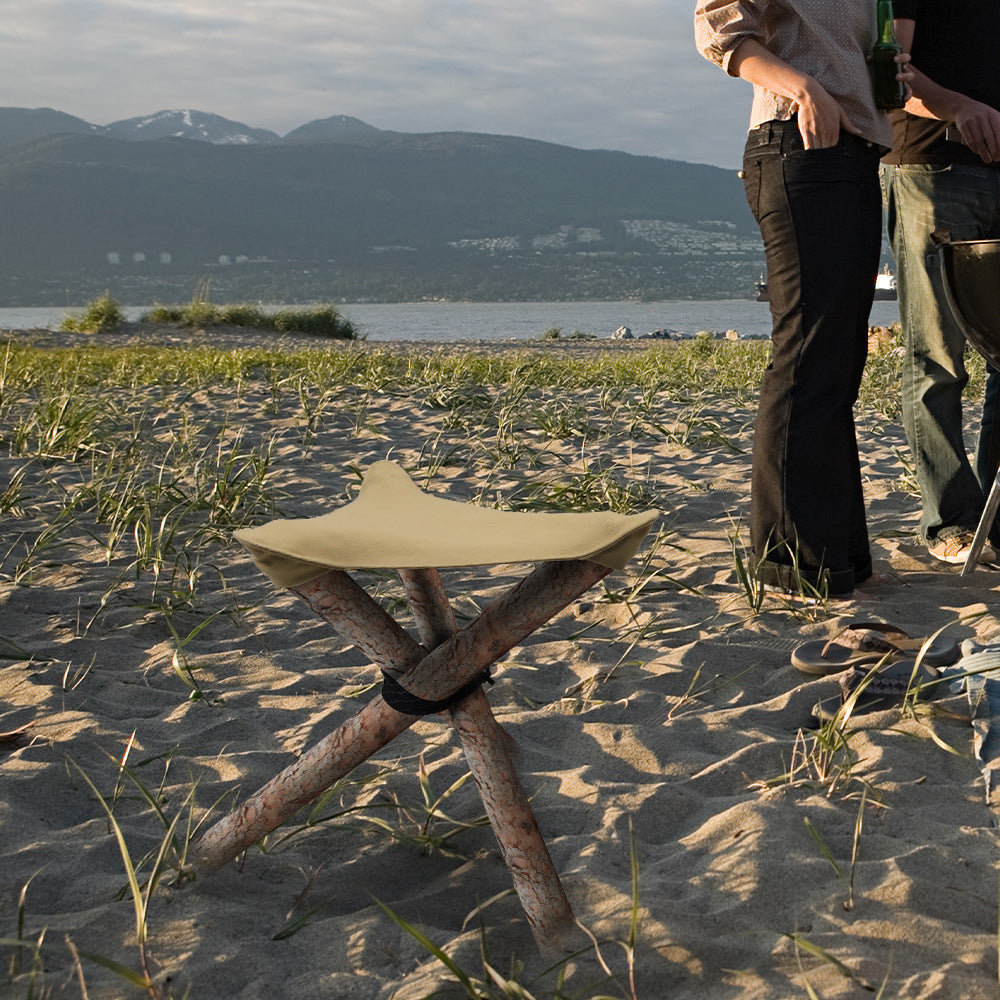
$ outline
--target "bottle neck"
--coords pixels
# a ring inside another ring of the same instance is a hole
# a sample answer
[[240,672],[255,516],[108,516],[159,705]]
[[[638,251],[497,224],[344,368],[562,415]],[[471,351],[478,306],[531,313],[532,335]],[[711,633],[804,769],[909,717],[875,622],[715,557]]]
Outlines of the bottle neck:
[[894,18],[892,0],[878,0],[877,7],[877,17],[879,42],[884,45],[897,45],[893,22]]

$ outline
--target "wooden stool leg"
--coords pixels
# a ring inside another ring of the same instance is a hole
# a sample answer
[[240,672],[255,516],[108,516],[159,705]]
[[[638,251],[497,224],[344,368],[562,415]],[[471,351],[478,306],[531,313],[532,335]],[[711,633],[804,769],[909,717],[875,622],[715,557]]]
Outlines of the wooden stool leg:
[[[477,620],[420,660],[423,650],[345,573],[336,570],[294,589],[317,613],[378,662],[401,670],[399,679],[415,696],[437,701],[458,690],[602,578],[610,569],[585,560],[543,563],[481,614]],[[417,717],[400,714],[387,706],[379,695],[346,723],[299,758],[193,844],[190,855],[196,877],[217,870],[283,822],[415,722]],[[365,632],[366,623],[374,627]]]
[[207,831],[190,849],[189,856],[195,878],[205,877],[223,867],[252,845],[285,822],[301,808],[309,803],[387,744],[417,720],[394,711],[378,695],[336,731],[324,738]]
[[445,642],[458,631],[457,623],[439,573],[437,569],[399,569],[398,574],[403,584],[409,605],[417,626],[421,641],[426,648],[433,649]]
[[[479,688],[450,709],[449,713],[534,937],[542,954],[555,955],[568,949],[568,940],[575,929],[575,918],[527,798],[519,781],[511,754],[508,735],[496,721],[484,692]],[[399,570],[423,644],[435,648],[457,631],[457,626],[437,570]]]

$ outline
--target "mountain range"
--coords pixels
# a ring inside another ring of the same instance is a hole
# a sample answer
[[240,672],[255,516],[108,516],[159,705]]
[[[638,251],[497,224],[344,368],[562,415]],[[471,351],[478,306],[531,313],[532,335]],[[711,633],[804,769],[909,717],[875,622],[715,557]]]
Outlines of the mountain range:
[[357,119],[342,115],[310,122],[293,130],[283,137],[270,130],[252,127],[211,113],[194,110],[162,110],[150,115],[125,119],[101,126],[53,109],[0,108],[0,145],[61,133],[97,135],[128,141],[140,141],[168,138],[182,138],[217,145],[252,145],[299,142],[349,141],[382,131]]
[[175,109],[98,126],[53,109],[0,108],[0,305],[58,304],[108,290],[126,304],[184,300],[208,284],[215,299],[342,300],[749,297],[763,262],[761,243],[736,174],[719,168],[607,150],[585,150],[523,138],[467,132],[409,133],[382,130],[344,114],[309,122],[283,136],[205,112]]

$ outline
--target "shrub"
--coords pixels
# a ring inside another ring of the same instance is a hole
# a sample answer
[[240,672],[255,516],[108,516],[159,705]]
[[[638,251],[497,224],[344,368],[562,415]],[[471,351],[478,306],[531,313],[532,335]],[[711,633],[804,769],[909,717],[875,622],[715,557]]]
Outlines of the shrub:
[[141,317],[144,322],[174,322],[189,326],[231,325],[282,332],[296,332],[349,340],[357,339],[356,330],[351,322],[343,317],[332,305],[327,304],[304,308],[287,309],[269,313],[259,306],[243,303],[215,305],[196,297],[190,304],[183,306],[156,306]]
[[84,315],[77,317],[70,315],[65,316],[61,322],[59,329],[63,331],[72,332],[98,333],[115,327],[126,321],[125,315],[118,303],[106,292],[103,296],[86,304]]
[[155,305],[152,309],[142,314],[140,318],[140,322],[169,323],[173,322],[178,323],[183,322],[184,317],[183,312],[183,307],[177,306]]
[[304,309],[282,310],[271,317],[275,329],[285,332],[293,331],[341,339],[358,339],[354,325],[346,319],[331,305],[326,304]]

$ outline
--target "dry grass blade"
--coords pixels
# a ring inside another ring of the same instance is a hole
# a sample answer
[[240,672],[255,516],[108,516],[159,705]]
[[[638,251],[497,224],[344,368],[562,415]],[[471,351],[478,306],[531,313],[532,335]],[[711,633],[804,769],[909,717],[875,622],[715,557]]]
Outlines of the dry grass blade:
[[160,1000],[162,994],[151,976],[148,949],[148,916],[151,897],[162,875],[167,868],[167,859],[174,842],[174,836],[181,814],[176,815],[161,840],[158,851],[144,886],[140,882],[138,874],[122,830],[115,817],[113,809],[101,794],[86,773],[73,760],[68,761],[89,787],[106,814],[124,865],[135,916],[135,936],[140,958],[140,973],[135,972],[110,959],[88,952],[80,952],[86,957],[101,964],[148,991],[153,1000]]
[[846,978],[851,980],[867,991],[876,992],[876,988],[867,982],[857,973],[842,961],[825,949],[808,940],[800,934],[786,932],[781,935],[791,941],[795,947],[797,953],[802,950],[818,958],[834,967]]

